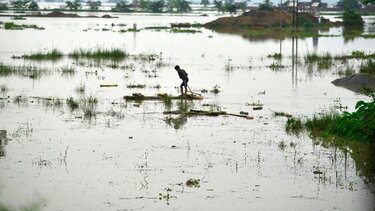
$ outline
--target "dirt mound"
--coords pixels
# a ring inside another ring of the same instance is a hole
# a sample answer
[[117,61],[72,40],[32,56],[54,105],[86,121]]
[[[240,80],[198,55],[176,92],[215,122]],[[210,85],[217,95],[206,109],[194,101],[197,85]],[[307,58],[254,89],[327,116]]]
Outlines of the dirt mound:
[[45,15],[47,17],[80,17],[79,15],[75,14],[68,14],[58,11],[54,11]]
[[[292,24],[292,14],[286,12],[280,11],[268,11],[254,10],[256,11],[245,12],[243,15],[235,17],[223,17],[213,21],[204,25],[208,28],[227,27],[253,28],[259,28],[279,26],[281,22],[284,26]],[[318,20],[319,19],[308,13],[299,13],[299,19],[303,19],[313,23],[318,23]]]
[[361,91],[364,88],[362,87],[367,87],[373,89],[375,89],[375,78],[374,78],[367,74],[354,74],[354,75],[343,77],[330,82],[337,86],[341,86],[343,87],[351,90],[357,92]]

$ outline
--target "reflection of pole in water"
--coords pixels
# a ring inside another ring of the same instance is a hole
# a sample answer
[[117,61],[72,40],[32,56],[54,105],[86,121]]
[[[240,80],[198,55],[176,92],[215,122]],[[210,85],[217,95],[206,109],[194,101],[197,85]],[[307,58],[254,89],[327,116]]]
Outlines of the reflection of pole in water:
[[136,37],[137,31],[136,33],[137,28],[137,24],[135,23],[133,23],[133,49],[136,50]]
[[312,39],[313,43],[313,48],[315,54],[317,51],[318,44],[319,38],[317,37],[313,37]]
[[292,86],[297,85],[298,67],[298,37],[294,37],[293,35],[292,40]]

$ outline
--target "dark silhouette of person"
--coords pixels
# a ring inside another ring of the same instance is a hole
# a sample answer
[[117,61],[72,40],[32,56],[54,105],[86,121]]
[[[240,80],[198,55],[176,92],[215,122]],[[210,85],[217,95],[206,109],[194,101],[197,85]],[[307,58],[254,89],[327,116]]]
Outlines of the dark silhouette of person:
[[[188,86],[187,84],[189,80],[188,77],[188,75],[185,70],[181,69],[178,64],[177,66],[176,64],[175,69],[176,70],[178,74],[180,79],[182,79],[182,82],[180,86],[181,93],[182,95],[186,95],[187,93],[187,86]],[[185,92],[183,92],[183,87],[185,88]]]

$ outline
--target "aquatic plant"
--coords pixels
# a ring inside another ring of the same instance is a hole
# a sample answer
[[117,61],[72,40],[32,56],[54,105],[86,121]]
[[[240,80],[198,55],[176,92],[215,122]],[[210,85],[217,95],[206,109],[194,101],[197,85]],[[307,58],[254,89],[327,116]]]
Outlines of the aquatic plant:
[[128,87],[127,88],[131,89],[135,88],[142,89],[146,87],[146,85],[142,84],[130,84],[126,86]]
[[293,117],[289,117],[291,118],[288,118],[286,125],[286,129],[287,133],[291,133],[296,134],[298,135],[303,129],[303,127],[301,119]]
[[60,68],[62,74],[65,75],[74,75],[76,71],[74,67],[70,66],[65,66]]
[[82,83],[78,85],[75,89],[76,92],[79,93],[84,93],[85,91],[85,87],[86,89],[85,84],[82,84]]
[[98,102],[97,98],[93,97],[94,96],[89,96],[89,97],[82,99],[80,103],[80,107],[83,112],[85,120],[86,119],[90,119],[95,116],[96,116],[96,107]]
[[220,87],[216,85],[211,89],[211,91],[212,93],[217,94],[221,92],[219,89]]
[[284,112],[276,112],[276,111],[273,113],[275,117],[280,116],[291,118],[292,118],[292,115]]
[[76,101],[71,97],[67,99],[66,98],[66,103],[70,110],[73,111],[78,108],[79,108],[79,103]]
[[345,27],[362,27],[364,23],[362,18],[360,14],[356,13],[355,11],[350,9],[346,9],[344,13],[343,14],[343,22]]
[[86,58],[87,59],[95,59],[99,60],[103,59],[120,60],[125,58],[128,56],[127,52],[123,50],[118,48],[106,49],[98,48],[100,49],[90,50],[89,49],[87,50],[81,49],[75,50],[71,53],[68,56],[74,59]]
[[311,54],[309,53],[304,56],[304,60],[306,64],[312,64],[316,63],[318,64],[318,68],[323,69],[327,69],[331,67],[333,63],[333,58],[331,54],[330,53],[326,53],[321,55],[315,54],[317,53],[313,53]]
[[280,53],[275,53],[273,54],[267,55],[268,58],[272,58],[277,60],[281,60],[282,58],[282,54]]
[[1,85],[0,86],[0,90],[2,93],[6,93],[8,90],[7,86],[3,84]]
[[203,31],[192,29],[186,29],[172,28],[170,31],[170,32],[175,33],[200,33]]
[[171,110],[170,109],[172,105],[172,97],[169,95],[165,95],[163,98],[164,105],[166,106],[167,110]]
[[15,96],[13,100],[13,102],[17,104],[26,103],[27,102],[27,98],[25,96],[19,95],[20,96]]
[[5,22],[4,25],[4,29],[7,30],[15,30],[32,29],[43,30],[46,28],[40,27],[39,26],[32,24],[34,25],[28,25],[24,24],[20,25],[16,24],[13,22]]
[[367,73],[371,75],[375,75],[375,61],[372,59],[368,59],[366,62],[362,63],[361,63],[359,72],[363,73]]
[[64,56],[62,52],[56,49],[52,49],[51,51],[47,52],[39,52],[33,53],[29,55],[23,55],[22,57],[26,59],[33,60],[55,60],[60,59]]

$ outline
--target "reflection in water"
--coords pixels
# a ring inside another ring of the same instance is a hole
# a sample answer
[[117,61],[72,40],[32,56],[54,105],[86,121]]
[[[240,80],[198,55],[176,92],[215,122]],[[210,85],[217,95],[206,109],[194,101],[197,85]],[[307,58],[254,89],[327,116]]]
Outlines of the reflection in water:
[[297,88],[297,84],[298,80],[297,81],[298,75],[298,38],[296,37],[292,37],[292,86],[295,88]]
[[7,138],[7,131],[5,130],[0,130],[0,157],[1,157],[5,156],[6,152],[5,154],[5,144],[6,146],[8,141]]
[[358,26],[354,27],[343,27],[343,32],[342,34],[344,38],[344,42],[346,43],[350,41],[352,41],[357,37],[358,37],[363,34],[364,30],[364,26]]
[[[176,118],[170,116],[165,118],[165,122],[176,130],[181,129],[181,127],[187,123],[187,115],[185,114],[181,114],[177,117],[174,117]],[[192,101],[188,101],[184,99],[183,99],[177,102],[177,110],[182,113],[185,113],[189,111],[190,109],[194,107],[194,103]]]
[[[362,143],[360,142],[345,141],[339,140],[341,141],[334,142],[323,140],[315,140],[315,144],[319,144],[326,148],[334,148],[334,153],[332,157],[332,163],[336,169],[338,165],[343,164],[344,166],[344,180],[347,176],[348,155],[352,158],[355,164],[357,174],[363,179],[365,183],[369,183],[373,184],[375,181],[375,160],[372,158],[375,153],[375,144]],[[338,157],[343,157],[344,161],[338,161]],[[336,177],[339,177],[341,175],[337,175],[337,170],[336,171]],[[336,181],[340,181],[340,178],[336,178]],[[338,149],[341,153],[337,153]],[[336,186],[340,186],[337,183]]]

